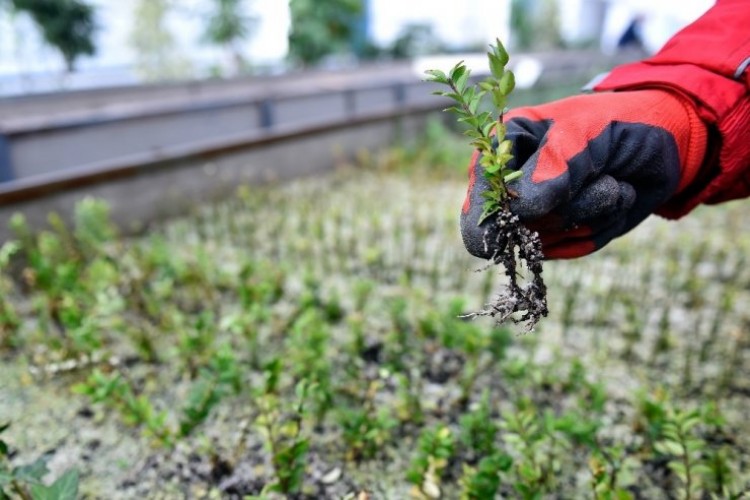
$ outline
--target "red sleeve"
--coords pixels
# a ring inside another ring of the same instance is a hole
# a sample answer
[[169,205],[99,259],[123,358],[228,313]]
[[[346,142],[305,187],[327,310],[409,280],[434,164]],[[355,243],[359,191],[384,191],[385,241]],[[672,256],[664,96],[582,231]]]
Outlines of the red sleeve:
[[709,151],[701,176],[686,190],[668,202],[658,213],[674,219],[685,214],[701,203],[715,203],[750,196],[750,98],[747,93],[750,85],[750,3],[746,0],[718,0],[716,4],[700,18],[677,34],[654,56],[643,61],[617,67],[602,81],[594,87],[594,91],[611,91],[658,87],[671,89],[691,98],[696,104],[700,116],[708,125],[711,132]]

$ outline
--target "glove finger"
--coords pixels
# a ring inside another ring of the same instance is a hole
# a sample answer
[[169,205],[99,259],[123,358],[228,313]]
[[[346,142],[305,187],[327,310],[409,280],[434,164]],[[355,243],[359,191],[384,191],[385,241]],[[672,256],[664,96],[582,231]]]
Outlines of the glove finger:
[[518,216],[525,223],[542,218],[569,201],[571,195],[569,181],[569,175],[567,171],[555,178],[538,183],[532,180],[533,174],[540,156],[541,149],[535,153],[521,166],[522,176],[518,179],[511,182],[508,187],[518,195],[510,200],[511,211]]
[[603,222],[614,217],[620,217],[632,208],[636,200],[636,192],[630,183],[619,181],[607,174],[596,179],[581,190],[564,210],[566,222],[571,226],[586,225],[593,227],[603,227]]
[[567,242],[579,240],[591,240],[592,232],[591,228],[585,226],[566,231],[553,231],[542,233],[540,233],[540,237],[545,255],[547,254],[546,250],[548,249]]
[[[469,162],[469,184],[460,219],[461,232],[464,244],[471,255],[485,259],[492,258],[493,251],[486,246],[485,241],[494,241],[498,229],[491,217],[479,224],[480,219],[483,212],[484,199],[482,193],[489,189],[489,184],[485,177],[485,170],[480,164],[481,155],[476,151]],[[529,158],[537,153],[540,141],[546,128],[537,126],[532,123],[522,123],[516,120],[507,121],[506,138],[511,139],[513,146],[513,158],[506,166],[514,170],[528,162]]]
[[[510,168],[522,170],[522,176],[509,184],[509,188],[519,195],[510,201],[511,210],[526,224],[549,215],[558,207],[571,199],[572,193],[566,159],[559,152],[560,148],[549,142],[550,137],[549,132],[553,124],[551,120],[519,116],[509,121],[506,137],[513,141],[514,146],[513,151],[515,161],[509,164]],[[534,179],[543,157],[545,164],[554,164],[557,174],[553,177],[546,177],[541,181]]]
[[487,247],[484,241],[491,241],[497,233],[497,228],[489,218],[480,225],[479,223],[483,210],[484,199],[481,194],[489,188],[489,184],[484,175],[484,170],[479,163],[481,156],[477,150],[471,158],[469,166],[469,184],[460,219],[460,229],[464,245],[470,254],[480,258],[487,259],[492,258],[492,253]]
[[543,242],[543,252],[546,259],[566,259],[575,258],[590,254],[604,246],[612,240],[628,231],[628,221],[626,217],[609,218],[610,223],[596,230],[589,227],[583,227],[570,231],[545,235]]
[[[596,218],[592,218],[584,224],[580,224],[573,227],[569,226],[559,229],[550,230],[540,233],[540,238],[545,248],[555,246],[569,241],[586,240],[598,241],[606,235],[618,228],[624,231],[628,229],[628,225],[626,208],[622,208],[609,214],[604,214]],[[615,237],[622,235],[616,233]]]
[[620,182],[609,176],[604,176],[596,180],[586,187],[569,203],[560,206],[553,212],[538,219],[526,222],[526,226],[530,229],[538,232],[543,236],[557,233],[564,234],[570,230],[581,226],[585,226],[592,230],[597,231],[610,224],[612,218],[621,217],[634,205],[636,193],[631,184]]

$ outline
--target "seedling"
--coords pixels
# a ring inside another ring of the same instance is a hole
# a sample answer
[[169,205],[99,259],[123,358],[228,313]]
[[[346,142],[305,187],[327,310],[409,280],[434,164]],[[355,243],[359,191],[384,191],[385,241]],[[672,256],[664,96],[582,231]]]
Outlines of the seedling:
[[[0,246],[0,295],[15,311],[20,325],[1,355],[0,385],[10,405],[2,411],[28,415],[20,429],[11,428],[13,441],[33,446],[29,460],[14,446],[0,469],[0,489],[15,499],[21,495],[8,484],[7,471],[49,456],[48,486],[62,462],[95,472],[82,476],[82,494],[116,490],[131,498],[144,490],[165,498],[186,490],[216,496],[258,495],[265,481],[264,498],[305,497],[405,498],[411,485],[420,498],[440,493],[442,498],[546,497],[615,499],[642,498],[738,498],[747,486],[748,425],[741,402],[747,390],[748,314],[741,306],[749,297],[750,270],[744,265],[750,242],[738,229],[748,227],[742,210],[700,211],[686,223],[711,241],[699,258],[671,227],[636,238],[608,248],[590,260],[560,262],[546,273],[560,315],[549,335],[514,338],[512,327],[489,328],[461,318],[469,291],[481,297],[484,278],[469,281],[470,258],[457,247],[454,211],[440,203],[461,187],[440,169],[437,179],[401,152],[388,168],[409,177],[358,171],[349,178],[323,179],[263,188],[246,201],[219,205],[202,215],[156,225],[146,237],[110,236],[108,229],[67,230],[59,223],[41,235],[17,233],[16,242]],[[71,350],[90,350],[101,344],[81,373],[58,374],[57,367],[84,358]],[[695,399],[715,402],[695,426],[671,409],[696,409]],[[83,381],[80,414],[58,393],[76,381]],[[663,331],[669,332],[671,347],[649,363],[649,350]],[[310,381],[301,409],[292,390],[297,379]],[[214,471],[212,455],[230,464],[231,475]],[[87,442],[103,432],[113,438],[95,450]],[[82,462],[88,456],[108,466],[104,474]],[[148,448],[153,441],[175,444],[175,452]],[[47,419],[47,394],[57,409],[68,408]],[[124,463],[123,453],[158,459]],[[107,211],[89,204],[90,222]],[[394,202],[382,205],[383,185]],[[437,294],[428,287],[439,270]],[[680,376],[682,366],[691,366],[691,377]],[[19,483],[33,495],[33,485],[25,479]],[[411,287],[402,283],[408,265]],[[412,483],[401,470],[411,466]],[[696,302],[696,286],[705,291]]]
[[591,475],[591,488],[593,496],[596,500],[616,499],[629,500],[633,498],[633,495],[622,487],[620,477],[627,464],[621,459],[624,452],[622,448],[613,448],[608,450],[595,452],[589,460],[589,468]]
[[[9,462],[10,449],[8,444],[0,437],[0,499],[19,498],[23,500],[74,500],[78,497],[79,475],[76,469],[69,469],[48,486],[44,484],[43,479],[49,472],[47,465],[47,460],[43,457],[27,465],[12,467]],[[10,423],[0,423],[0,435],[10,427]]]
[[700,492],[702,488],[703,476],[710,472],[709,467],[701,463],[700,456],[703,450],[707,448],[707,443],[695,434],[694,428],[701,423],[701,416],[698,410],[687,412],[672,412],[663,424],[662,431],[662,439],[656,443],[655,448],[657,452],[671,457],[667,467],[677,476],[682,483],[683,489],[683,498],[687,499],[700,498]]
[[[20,325],[20,319],[15,307],[9,297],[13,292],[14,288],[12,281],[3,274],[0,274],[0,349],[10,348],[20,341],[16,336],[17,331]],[[20,248],[20,243],[13,241],[9,241],[0,246],[0,273],[3,273],[9,266],[12,257]]]
[[305,474],[307,454],[310,446],[310,440],[303,431],[303,422],[307,412],[306,404],[312,385],[304,380],[296,385],[295,390],[296,400],[292,408],[287,409],[282,407],[277,396],[271,394],[267,394],[259,399],[261,412],[257,419],[256,424],[263,434],[268,448],[271,454],[271,460],[276,476],[275,481],[265,486],[261,495],[271,492],[277,492],[286,495],[299,492],[302,486]]
[[201,370],[198,380],[194,383],[187,395],[186,403],[182,410],[179,428],[179,436],[184,437],[189,435],[208,418],[213,409],[220,403],[223,398],[232,393],[239,393],[241,389],[241,375],[237,361],[229,345],[224,345],[215,354],[209,367]]
[[417,444],[417,452],[407,473],[407,479],[418,488],[416,492],[420,496],[428,498],[439,498],[441,494],[440,483],[443,472],[454,453],[454,445],[455,439],[449,427],[441,427],[435,428],[429,428],[422,431]]
[[489,394],[486,390],[477,408],[470,412],[463,415],[459,420],[460,428],[460,440],[462,444],[467,450],[475,461],[495,454],[496,450],[496,436],[499,430],[498,425],[491,414],[489,398]]
[[342,436],[348,447],[348,458],[356,461],[373,458],[391,439],[391,430],[397,423],[386,408],[377,409],[369,404],[361,408],[343,408],[338,413],[338,420],[342,430]]
[[[449,86],[450,90],[434,92],[451,99],[457,104],[446,109],[458,116],[458,121],[468,126],[465,134],[471,138],[470,144],[481,153],[479,162],[490,187],[482,195],[484,199],[483,210],[478,222],[480,226],[486,222],[484,243],[486,248],[492,255],[491,259],[495,264],[502,265],[508,280],[507,288],[482,311],[473,316],[490,316],[502,323],[516,313],[524,313],[517,321],[526,322],[529,330],[548,313],[546,287],[541,277],[543,256],[540,238],[537,233],[526,228],[510,210],[510,199],[518,195],[507,185],[522,175],[521,171],[510,168],[509,163],[512,158],[512,142],[506,138],[507,128],[503,121],[508,98],[515,86],[514,74],[506,68],[510,56],[498,39],[488,53],[490,76],[475,85],[469,85],[470,71],[464,63],[460,62],[447,74],[440,70],[427,70],[427,81]],[[526,285],[519,284],[519,267],[523,260],[532,276]],[[483,104],[488,95],[491,99],[493,111],[483,111]],[[490,238],[490,228],[496,229],[496,237]]]
[[475,468],[465,464],[463,468],[463,473],[460,482],[462,488],[461,495],[461,500],[479,500],[495,498],[498,489],[501,481],[501,474],[507,473],[512,466],[513,462],[512,457],[499,453],[484,457]]
[[174,446],[174,432],[167,426],[167,411],[157,412],[153,405],[145,395],[136,395],[128,381],[118,374],[107,375],[96,369],[87,380],[72,387],[75,393],[89,396],[93,403],[102,403],[117,410],[126,424],[143,428],[144,432],[155,440],[158,444],[169,447]]

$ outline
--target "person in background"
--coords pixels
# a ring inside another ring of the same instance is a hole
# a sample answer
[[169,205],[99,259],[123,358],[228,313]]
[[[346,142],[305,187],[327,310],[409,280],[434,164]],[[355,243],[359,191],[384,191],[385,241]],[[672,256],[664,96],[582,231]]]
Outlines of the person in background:
[[644,19],[643,15],[637,15],[633,19],[629,24],[627,28],[620,37],[617,43],[617,49],[622,51],[627,50],[633,50],[645,52],[645,48],[642,36],[642,27]]
[[[511,202],[511,209],[527,226],[540,232],[546,259],[573,258],[590,254],[635,227],[652,213],[676,220],[702,204],[713,204],[750,196],[750,35],[750,4],[745,0],[720,0],[699,19],[678,33],[655,55],[642,61],[617,67],[593,87],[594,92],[536,106],[515,109],[506,114],[507,136],[514,145],[512,166],[524,174],[510,185],[517,195]],[[478,224],[483,202],[481,194],[487,187],[476,153],[469,166],[469,186],[461,214],[461,231],[466,249],[477,257],[490,258],[483,244],[486,231],[493,232],[493,220]]]

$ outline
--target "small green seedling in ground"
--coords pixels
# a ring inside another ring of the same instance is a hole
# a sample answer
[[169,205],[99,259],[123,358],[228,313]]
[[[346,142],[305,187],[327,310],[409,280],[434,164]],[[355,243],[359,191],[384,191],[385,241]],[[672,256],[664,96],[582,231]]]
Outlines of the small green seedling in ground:
[[476,461],[485,457],[495,454],[496,450],[496,438],[499,428],[496,422],[492,417],[489,398],[489,393],[486,391],[476,409],[461,416],[459,420],[460,430],[460,440],[462,444],[469,452],[471,457]]
[[[8,297],[13,293],[14,287],[12,281],[4,275],[0,275],[0,349],[11,348],[20,340],[16,338],[16,334],[20,325],[20,319],[15,307]],[[20,243],[15,241],[9,241],[0,246],[0,272],[4,272],[9,266],[13,255],[20,250]]]
[[540,498],[543,493],[550,491],[551,484],[554,480],[554,462],[555,456],[551,448],[554,443],[548,429],[543,428],[541,420],[536,414],[532,407],[517,413],[506,413],[500,425],[504,431],[503,438],[508,448],[514,450],[518,456],[514,463],[515,481],[513,485],[517,493],[524,499]]
[[[458,121],[467,125],[466,133],[471,139],[470,144],[481,153],[479,162],[484,169],[484,175],[490,187],[482,194],[484,199],[483,210],[477,224],[489,223],[485,231],[484,244],[494,263],[503,265],[508,281],[507,289],[488,305],[486,309],[474,315],[491,316],[499,322],[505,321],[515,313],[523,313],[518,321],[526,322],[529,330],[548,313],[546,293],[546,287],[541,277],[543,256],[541,249],[541,241],[537,233],[526,228],[510,210],[510,198],[517,196],[507,185],[522,175],[521,170],[513,170],[508,166],[512,158],[512,142],[505,138],[507,129],[503,121],[508,98],[515,86],[514,74],[506,68],[510,56],[498,39],[488,53],[490,75],[476,85],[469,85],[470,71],[464,63],[460,62],[447,74],[440,70],[427,70],[427,81],[449,86],[450,90],[434,92],[451,99],[457,104],[446,109],[458,116]],[[531,276],[527,285],[521,285],[518,281],[520,261],[524,261]],[[491,97],[493,111],[483,111],[483,103],[487,95]],[[490,227],[497,231],[496,236],[490,237]]]
[[501,475],[508,472],[512,466],[513,462],[512,458],[506,454],[498,453],[483,458],[475,468],[464,464],[463,473],[460,481],[461,487],[461,500],[482,500],[495,498],[497,491],[500,487]]
[[338,419],[342,432],[342,436],[348,447],[347,457],[355,461],[374,458],[391,439],[392,428],[396,426],[397,422],[385,408],[377,409],[369,407],[363,408],[343,408],[338,413]]
[[418,496],[429,498],[439,498],[441,494],[440,484],[442,474],[454,452],[454,437],[449,427],[442,427],[435,428],[429,428],[422,431],[417,444],[417,452],[407,473],[407,479],[418,488],[415,492]]
[[182,410],[179,429],[179,436],[184,437],[189,435],[200,425],[206,421],[212,411],[227,395],[239,393],[241,389],[242,377],[238,363],[229,345],[225,344],[215,354],[208,368],[201,369],[198,379],[192,386],[187,396],[185,405]]
[[591,476],[591,489],[595,500],[629,500],[633,498],[632,494],[624,488],[625,476],[628,483],[633,482],[632,474],[630,470],[633,466],[634,459],[628,460],[623,458],[625,451],[623,447],[610,447],[605,449],[597,445],[598,449],[593,452],[588,463]]
[[710,473],[710,468],[702,462],[701,455],[707,447],[707,443],[696,434],[695,429],[701,422],[701,416],[698,410],[687,412],[672,412],[663,424],[662,431],[662,439],[655,444],[656,451],[671,458],[668,464],[669,469],[677,476],[682,484],[682,498],[688,499],[695,499],[700,498],[703,487],[703,478]]
[[267,493],[275,492],[287,495],[299,492],[303,484],[306,467],[306,460],[310,445],[310,439],[303,431],[304,420],[308,413],[306,404],[314,385],[303,379],[295,388],[296,402],[286,413],[276,394],[266,394],[259,399],[261,414],[257,417],[256,424],[263,434],[268,448],[271,454],[271,460],[276,477],[274,481],[266,485],[261,494],[262,499]]
[[107,375],[96,368],[87,380],[74,386],[73,392],[91,397],[92,403],[102,403],[117,410],[126,424],[143,428],[145,433],[153,438],[159,444],[169,447],[175,445],[175,434],[169,427],[166,421],[168,416],[166,412],[157,412],[153,405],[145,395],[136,395],[131,386],[119,373]]
[[[47,465],[47,460],[43,457],[27,465],[12,467],[9,462],[10,448],[4,440],[0,437],[0,500],[19,498],[23,500],[74,500],[78,499],[79,473],[74,469],[69,469],[48,486],[44,484],[43,479],[49,472]],[[10,427],[9,423],[0,424],[0,435]]]

